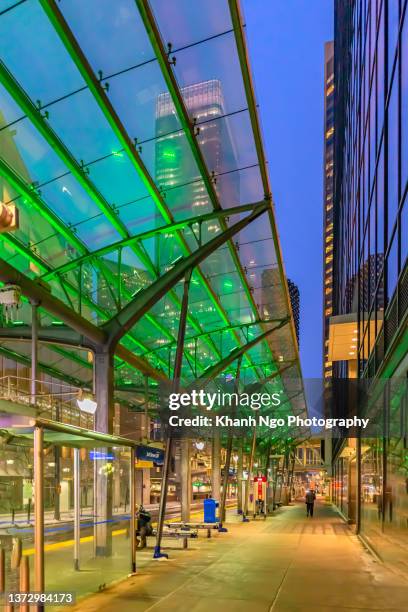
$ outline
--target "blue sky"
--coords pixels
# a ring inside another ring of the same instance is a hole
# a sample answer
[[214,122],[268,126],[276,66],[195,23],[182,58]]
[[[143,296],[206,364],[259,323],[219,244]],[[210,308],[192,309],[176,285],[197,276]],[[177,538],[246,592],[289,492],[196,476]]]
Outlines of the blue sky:
[[333,0],[243,0],[250,55],[261,119],[284,259],[287,275],[299,286],[301,301],[301,335],[300,342],[303,377],[321,377],[322,295],[322,267],[323,103],[324,42],[333,38]]

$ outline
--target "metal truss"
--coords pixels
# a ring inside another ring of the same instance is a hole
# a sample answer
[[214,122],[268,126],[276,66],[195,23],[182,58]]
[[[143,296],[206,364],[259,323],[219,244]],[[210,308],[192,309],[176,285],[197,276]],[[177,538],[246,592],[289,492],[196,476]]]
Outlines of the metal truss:
[[289,317],[285,318],[279,324],[267,330],[254,339],[230,352],[230,354],[218,362],[211,366],[199,377],[194,382],[191,386],[200,384],[200,381],[212,380],[222,372],[236,360],[241,357],[258,344],[267,338],[274,332],[280,329],[290,321]]
[[[96,250],[83,255],[65,264],[42,276],[46,281],[56,275],[63,274],[74,269],[87,261],[102,257],[108,254],[156,236],[162,234],[170,234],[186,227],[192,228],[196,225],[199,227],[204,223],[210,220],[223,218],[241,214],[245,212],[251,211],[263,202],[254,202],[256,203],[247,204],[217,211],[193,217],[180,221],[176,221],[172,223],[140,233],[129,238],[121,240]],[[198,246],[201,246],[200,234],[197,239]],[[1,173],[1,164],[0,166],[0,175]]]
[[[174,221],[171,213],[164,199],[144,165],[138,153],[134,142],[130,138],[109,99],[102,85],[94,73],[87,59],[54,0],[40,0],[40,4],[50,20],[68,52],[88,86],[90,91],[109,123],[131,162],[136,169],[166,222],[170,223]],[[197,268],[196,273],[224,323],[229,324],[228,317],[222,306],[218,297],[201,270]],[[191,252],[183,234],[177,230],[176,237],[186,257]],[[253,299],[244,275],[242,278],[243,284],[251,303]],[[237,333],[232,332],[236,342],[240,344],[240,339]],[[217,347],[211,346],[212,350],[218,353]],[[236,262],[240,267],[240,262],[236,258]],[[215,190],[212,195],[216,197]]]
[[[10,94],[39,132],[53,149],[86,192],[124,240],[131,237],[125,225],[120,219],[115,210],[109,203],[88,176],[86,166],[79,164],[45,119],[41,110],[35,105],[4,64],[0,59],[0,80]],[[138,243],[133,243],[131,247],[140,261],[141,261],[153,278],[157,278],[157,270],[148,256]],[[35,195],[40,195],[26,185],[25,190],[23,187],[24,181],[18,177],[14,181],[14,186],[20,194],[22,187],[25,195],[32,203]],[[151,315],[147,314],[149,321],[167,338],[172,337],[168,330],[164,327]],[[105,266],[104,273],[110,277],[110,282],[113,287],[117,284],[113,274]],[[80,247],[81,241],[76,237],[75,248],[79,248],[81,254],[88,251],[84,244]],[[3,159],[3,168],[6,177],[10,177],[13,172]],[[56,229],[58,217],[51,213],[46,216]],[[201,329],[196,321],[190,317],[189,321],[192,326],[200,332]],[[63,236],[68,237],[66,224]],[[47,207],[43,202],[41,208],[45,211]],[[179,306],[177,299],[173,295],[173,301]],[[72,234],[69,239],[70,244],[73,244]],[[174,219],[170,217],[165,218],[170,222]],[[59,227],[64,226],[63,222],[59,222]],[[103,89],[99,85],[100,89],[104,93]]]
[[[38,301],[45,310],[52,314],[82,335],[86,337],[93,346],[105,346],[107,339],[107,333],[101,328],[96,326],[92,323],[73,310],[63,302],[51,294],[42,284],[32,280],[6,262],[2,260],[0,270],[0,281],[15,284],[21,287],[22,293],[29,298]],[[147,361],[141,357],[137,356],[122,345],[118,345],[116,349],[116,355],[125,361],[131,366],[155,380],[161,381],[166,379],[165,375],[158,371]]]
[[186,257],[180,260],[167,272],[156,281],[141,292],[104,326],[109,335],[109,342],[113,347],[127,331],[148,311],[190,270],[198,265],[233,236],[263,214],[267,208],[267,202],[257,206],[250,215],[236,223],[217,235],[211,240]]
[[[171,67],[170,59],[164,47],[161,36],[148,0],[135,0],[161,70],[186,137],[207,191],[214,210],[222,209],[211,177],[195,133],[194,124],[190,117],[178,84]],[[255,315],[260,315],[234,244],[228,243],[230,254],[238,272],[248,300]],[[237,332],[232,332],[239,346],[241,341]],[[221,230],[226,230],[226,224],[220,219]],[[267,202],[270,198],[269,192],[265,192],[265,199]]]

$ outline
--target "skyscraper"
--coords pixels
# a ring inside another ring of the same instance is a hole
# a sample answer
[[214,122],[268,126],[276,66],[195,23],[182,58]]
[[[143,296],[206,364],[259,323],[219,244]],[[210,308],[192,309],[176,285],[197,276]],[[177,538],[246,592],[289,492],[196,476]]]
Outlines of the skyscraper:
[[329,333],[329,319],[333,312],[333,211],[334,149],[334,44],[332,41],[325,43],[324,58],[324,161],[323,208],[323,375],[324,379],[330,379],[332,375],[332,365],[328,357]]
[[[172,99],[168,92],[158,95],[156,107],[156,181],[166,196],[166,202],[175,217],[193,217],[208,212],[213,209],[185,135],[179,124]],[[223,207],[233,206],[239,204],[239,173],[233,172],[223,175],[224,172],[236,167],[236,153],[229,127],[228,118],[224,118],[225,112],[221,81],[217,80],[211,80],[187,86],[181,89],[184,102],[192,121],[196,124],[197,138],[207,166],[214,179],[215,190]],[[179,254],[176,242],[158,238],[156,246],[156,256],[158,268],[162,268],[162,262],[170,262],[173,249],[175,259]],[[208,239],[220,226],[215,222],[203,225],[203,240]],[[217,266],[213,266],[215,272],[220,272]]]
[[334,501],[351,522],[356,522],[359,534],[381,555],[385,555],[401,565],[408,540],[406,525],[407,486],[406,455],[407,357],[408,335],[407,319],[408,303],[408,22],[407,1],[387,0],[380,2],[360,0],[335,0],[335,131],[334,184],[333,311],[335,321],[330,321],[330,346],[343,364],[339,374],[351,374],[364,380],[364,386],[368,391],[365,403],[361,402],[361,392],[355,402],[361,414],[376,419],[383,429],[365,434],[360,443],[350,438],[340,439],[333,445]]
[[294,320],[298,345],[300,347],[300,294],[298,286],[289,278],[287,280],[289,293]]
[[[261,276],[262,296],[261,312],[264,319],[267,320],[270,318],[270,313],[284,313],[285,304],[283,295],[280,289],[280,277],[278,267],[264,269]],[[300,336],[300,295],[298,287],[294,282],[287,278],[289,294],[294,320],[298,345]]]

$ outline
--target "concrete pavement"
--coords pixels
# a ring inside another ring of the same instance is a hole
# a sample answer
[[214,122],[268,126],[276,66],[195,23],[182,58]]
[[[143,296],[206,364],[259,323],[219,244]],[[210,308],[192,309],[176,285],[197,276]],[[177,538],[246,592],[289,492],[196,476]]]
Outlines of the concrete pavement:
[[318,501],[313,518],[306,518],[304,504],[283,508],[273,517],[244,524],[236,515],[230,515],[228,523],[229,532],[207,540],[199,537],[188,550],[173,551],[169,561],[151,561],[151,551],[139,553],[140,569],[138,575],[81,602],[75,609],[84,612],[110,612],[116,609],[122,612],[156,611],[235,612],[267,611],[280,612],[319,612],[339,610],[350,612],[361,610],[406,611],[408,599],[408,581],[389,570],[371,556],[331,507]]

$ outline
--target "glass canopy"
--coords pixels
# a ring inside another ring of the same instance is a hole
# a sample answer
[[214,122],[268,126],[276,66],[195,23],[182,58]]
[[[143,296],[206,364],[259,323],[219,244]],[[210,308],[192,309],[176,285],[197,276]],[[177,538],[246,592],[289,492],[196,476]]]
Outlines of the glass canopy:
[[[42,0],[2,2],[0,17],[2,48],[0,71],[0,197],[4,203],[14,203],[20,211],[20,227],[16,232],[0,234],[0,257],[31,279],[41,280],[58,299],[99,327],[112,318],[142,290],[153,284],[178,261],[248,214],[234,208],[269,200],[269,210],[205,259],[195,270],[191,281],[182,380],[188,384],[237,349],[286,319],[291,313],[247,57],[240,9],[235,1],[143,0],[73,0],[59,4]],[[183,284],[178,282],[122,339],[120,343],[168,378],[172,377]],[[241,379],[247,385],[282,369],[283,384],[291,386],[291,407],[297,413],[305,409],[293,318],[243,355]],[[72,384],[90,386],[93,365],[86,350],[50,345],[40,349],[40,366]],[[118,395],[125,385],[143,386],[143,374],[118,357],[115,361],[115,378]],[[27,344],[1,339],[0,354],[24,363],[29,359]],[[24,304],[14,325],[31,324],[29,304]],[[41,325],[45,327],[62,323],[41,309]],[[228,363],[222,375],[234,374],[236,363]],[[218,213],[231,208],[230,217]],[[294,379],[299,390],[293,394]]]

